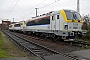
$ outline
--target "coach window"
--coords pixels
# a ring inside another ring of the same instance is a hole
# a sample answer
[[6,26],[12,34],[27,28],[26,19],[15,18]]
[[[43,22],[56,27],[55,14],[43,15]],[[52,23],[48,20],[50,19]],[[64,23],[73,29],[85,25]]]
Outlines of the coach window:
[[8,26],[11,27],[12,27],[12,25]]
[[15,27],[20,27],[20,24],[16,24]]
[[59,19],[59,15],[57,15],[57,19]]

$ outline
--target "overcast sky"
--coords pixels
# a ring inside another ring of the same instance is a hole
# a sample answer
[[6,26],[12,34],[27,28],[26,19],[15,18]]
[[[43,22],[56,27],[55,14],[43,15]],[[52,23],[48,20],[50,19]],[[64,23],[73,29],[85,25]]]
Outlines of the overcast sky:
[[[38,15],[52,11],[55,11],[63,9],[68,9],[75,10],[76,12],[77,8],[77,0],[0,0],[0,20],[4,19],[8,19],[12,21],[13,21],[13,18],[15,18],[15,21],[18,21],[30,19],[31,17],[35,16],[35,8],[38,8]],[[90,14],[90,0],[80,0],[80,14],[82,15],[85,14],[83,15]]]

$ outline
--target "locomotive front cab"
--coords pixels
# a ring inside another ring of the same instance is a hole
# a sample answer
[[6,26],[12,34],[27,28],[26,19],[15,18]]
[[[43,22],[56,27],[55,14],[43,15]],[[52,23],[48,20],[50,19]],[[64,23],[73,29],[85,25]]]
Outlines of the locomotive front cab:
[[22,32],[25,28],[26,26],[26,25],[25,21],[21,21],[20,23],[21,27],[20,28]]
[[68,31],[68,34],[69,38],[81,37],[82,35],[82,22],[80,14],[78,12],[71,10],[64,10],[66,17],[67,18],[63,20],[65,20],[64,25],[64,30]]
[[13,31],[14,27],[14,24],[10,24],[9,26],[9,30],[12,31]]

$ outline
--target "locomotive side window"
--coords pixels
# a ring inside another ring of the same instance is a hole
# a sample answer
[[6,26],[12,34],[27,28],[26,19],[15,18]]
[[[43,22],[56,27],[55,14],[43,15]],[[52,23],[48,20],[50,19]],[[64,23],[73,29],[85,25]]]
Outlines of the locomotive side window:
[[43,18],[41,19],[37,19],[33,21],[31,21],[26,24],[27,26],[40,25],[50,24],[50,18]]
[[27,27],[28,26],[36,25],[35,21],[31,21],[27,23]]
[[50,19],[48,18],[43,18],[43,19],[39,21],[40,26],[41,25],[46,24],[50,24]]
[[52,15],[52,20],[55,20],[53,18],[55,17],[53,16]]
[[59,19],[59,15],[57,15],[57,19]]

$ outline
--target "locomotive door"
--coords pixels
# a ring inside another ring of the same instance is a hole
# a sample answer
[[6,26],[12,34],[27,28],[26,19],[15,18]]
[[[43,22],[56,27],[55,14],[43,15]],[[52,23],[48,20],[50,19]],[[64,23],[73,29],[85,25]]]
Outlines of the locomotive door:
[[54,14],[52,17],[52,30],[55,30],[56,29],[56,25],[55,20],[56,16]]
[[59,30],[60,28],[60,16],[61,15],[57,14],[55,19],[56,23],[56,30]]

